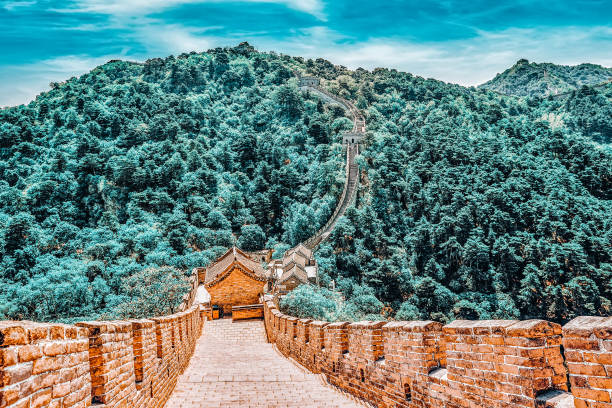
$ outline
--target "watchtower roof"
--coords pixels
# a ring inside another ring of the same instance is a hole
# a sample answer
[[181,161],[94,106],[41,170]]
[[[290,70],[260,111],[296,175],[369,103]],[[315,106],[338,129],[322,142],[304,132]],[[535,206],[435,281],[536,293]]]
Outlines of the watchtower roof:
[[265,272],[260,263],[252,259],[244,252],[234,246],[227,251],[206,269],[205,280],[205,285],[216,279],[234,263],[238,263],[240,264],[251,272],[259,277],[265,278]]
[[301,253],[305,258],[310,259],[312,258],[313,254],[312,250],[308,248],[301,243],[297,245],[297,246],[286,251],[284,255],[285,258],[291,257],[293,253]]
[[308,274],[305,268],[297,263],[293,262],[289,266],[284,272],[280,278],[278,282],[280,284],[288,280],[294,275],[297,279],[297,280],[303,283],[308,283]]

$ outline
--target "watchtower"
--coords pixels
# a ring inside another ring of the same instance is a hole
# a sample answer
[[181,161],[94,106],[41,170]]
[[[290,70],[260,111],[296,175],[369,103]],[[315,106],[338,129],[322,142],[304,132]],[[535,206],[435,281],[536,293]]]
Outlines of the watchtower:
[[299,86],[302,87],[316,87],[320,85],[320,79],[316,77],[309,76],[299,77]]
[[359,144],[365,136],[365,133],[359,132],[345,132],[343,135],[343,145]]

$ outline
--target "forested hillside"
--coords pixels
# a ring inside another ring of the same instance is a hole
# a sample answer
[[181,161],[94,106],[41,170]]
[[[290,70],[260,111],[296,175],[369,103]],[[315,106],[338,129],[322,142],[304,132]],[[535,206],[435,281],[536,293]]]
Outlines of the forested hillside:
[[578,314],[608,314],[612,313],[612,153],[610,149],[610,88],[585,88],[565,99],[520,99],[444,83],[386,69],[350,71],[322,59],[312,60],[256,52],[244,45],[235,48],[150,60],[143,64],[111,62],[42,94],[31,105],[0,110],[0,285],[0,318],[60,319],[132,315],[132,300],[155,303],[155,297],[141,288],[138,281],[166,282],[181,296],[180,278],[194,266],[203,266],[234,241],[245,250],[275,246],[279,251],[304,239],[327,221],[342,189],[344,171],[339,132],[352,126],[340,108],[323,104],[312,95],[299,93],[292,73],[297,70],[323,78],[323,86],[355,103],[366,114],[369,135],[360,150],[360,188],[357,200],[316,253],[324,286],[337,288],[340,293],[310,288],[297,289],[283,304],[292,313],[332,319],[382,318],[425,319],[540,317],[562,322]]
[[545,97],[549,95],[554,95],[579,89],[583,86],[597,85],[612,79],[612,68],[607,68],[600,65],[590,64],[583,64],[572,66],[558,65],[550,63],[532,63],[522,58],[513,66],[502,73],[498,74],[491,80],[478,87],[509,95],[535,97],[533,96]]
[[578,90],[572,91],[569,95],[558,98],[548,98],[540,103],[539,109],[543,114],[542,118],[550,122],[553,129],[566,128],[572,131],[581,133],[597,143],[604,144],[612,144],[612,82],[604,86],[596,87],[588,87],[584,86]]
[[591,142],[595,126],[603,139],[610,138],[610,86],[602,91],[587,88],[561,101],[523,100],[469,89],[390,70],[349,72],[316,66],[314,72],[333,80],[330,86],[337,92],[355,100],[365,110],[371,135],[361,153],[362,184],[357,205],[337,225],[329,241],[318,250],[318,258],[327,276],[321,278],[324,283],[333,279],[345,296],[345,302],[328,292],[303,289],[286,298],[282,305],[292,313],[334,319],[371,319],[383,312],[400,319],[434,319],[543,318],[563,322],[577,315],[610,315],[612,307],[612,149]]
[[[83,76],[56,85],[27,106],[0,110],[0,318],[48,320],[141,314],[130,301],[134,298],[154,306],[169,297],[175,306],[186,289],[179,279],[196,266],[204,266],[234,243],[247,250],[300,242],[326,222],[343,187],[344,170],[338,131],[351,125],[341,109],[327,108],[313,99],[305,99],[297,89],[292,69],[296,61],[269,54],[252,54],[248,45],[228,50],[150,60],[143,64],[112,61]],[[147,292],[144,282],[161,282],[170,289],[161,296]]]

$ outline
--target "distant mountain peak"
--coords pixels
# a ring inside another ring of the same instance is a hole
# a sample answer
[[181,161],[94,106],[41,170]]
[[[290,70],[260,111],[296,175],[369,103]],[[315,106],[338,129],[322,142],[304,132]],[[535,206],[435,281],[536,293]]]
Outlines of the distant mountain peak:
[[607,68],[600,65],[586,63],[572,66],[549,63],[535,63],[521,57],[514,65],[478,87],[498,92],[504,94],[517,96],[542,97],[568,92],[584,86],[591,86],[600,84],[612,78],[612,68]]

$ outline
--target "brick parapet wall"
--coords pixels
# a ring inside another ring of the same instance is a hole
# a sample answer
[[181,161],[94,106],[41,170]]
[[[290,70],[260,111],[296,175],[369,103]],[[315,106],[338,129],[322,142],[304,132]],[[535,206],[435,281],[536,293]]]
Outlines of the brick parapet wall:
[[599,408],[612,408],[612,318],[594,317],[579,317],[564,326],[562,340],[567,365],[570,377],[571,391],[575,398],[575,407],[580,408],[586,407]]
[[253,319],[259,319],[263,317],[263,305],[259,304],[252,305],[246,305],[236,306],[232,307],[232,320],[234,321],[238,320]]
[[323,328],[324,336],[324,347],[327,355],[327,359],[338,361],[348,352],[348,322],[335,322],[327,325]]
[[186,368],[202,329],[205,314],[198,305],[173,315],[145,320],[83,322],[74,325],[5,321],[0,322],[0,408],[77,407],[141,407],[152,408],[163,407],[175,387],[178,377]]
[[49,406],[78,407],[87,406],[91,403],[90,390],[90,376],[88,350],[89,343],[87,330],[73,326],[53,324],[41,324],[30,322],[12,322],[2,321],[0,325],[0,407],[36,407]]
[[411,322],[344,322],[330,323],[290,317],[279,312],[271,300],[264,303],[264,319],[269,341],[274,342],[283,354],[296,360],[313,372],[325,374],[329,382],[379,407],[434,408],[510,408],[541,407],[612,408],[612,318],[594,317],[580,317],[563,326],[541,320],[519,320],[457,321],[445,326],[434,321]]
[[309,341],[306,349],[308,353],[299,361],[309,361],[309,368],[316,373],[320,373],[321,371],[320,367],[322,364],[321,357],[317,362],[317,356],[320,356],[324,347],[324,328],[330,323],[321,321],[312,321],[308,324],[309,336]]
[[465,391],[459,396],[468,398],[480,406],[493,406],[501,401],[511,406],[534,407],[536,398],[540,393],[550,390],[567,391],[567,373],[561,351],[561,326],[541,320],[519,321],[456,321],[444,327],[443,332],[445,336],[449,387]]

